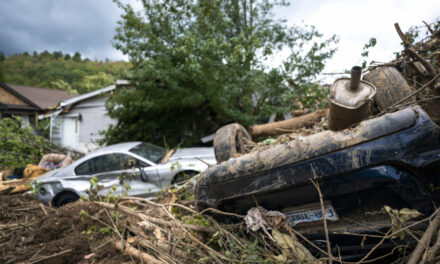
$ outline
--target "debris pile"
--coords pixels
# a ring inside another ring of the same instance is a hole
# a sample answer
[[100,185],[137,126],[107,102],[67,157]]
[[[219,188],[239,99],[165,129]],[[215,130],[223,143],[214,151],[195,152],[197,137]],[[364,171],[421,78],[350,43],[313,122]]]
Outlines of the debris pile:
[[[0,235],[0,263],[121,263],[125,262],[140,263],[324,263],[331,261],[341,262],[341,257],[335,252],[331,253],[311,243],[299,232],[292,227],[285,215],[277,211],[268,211],[259,206],[250,209],[246,216],[223,212],[210,208],[198,213],[194,207],[190,189],[184,188],[168,189],[159,196],[157,201],[131,197],[122,197],[116,201],[92,201],[82,200],[57,209],[45,206],[35,201],[30,196],[8,195],[0,195]],[[438,231],[440,223],[440,214],[438,210],[428,218],[422,218],[412,210],[397,211],[390,208],[386,208],[394,227],[383,236],[378,245],[370,250],[359,263],[388,259],[390,255],[407,263],[418,263],[422,260],[426,263],[438,263],[440,245]],[[383,242],[396,237],[405,238],[407,242],[399,244],[387,255],[375,255]],[[421,226],[428,226],[411,255],[411,236],[418,236]],[[414,217],[418,217],[416,222],[405,222]],[[428,246],[429,240],[437,240],[433,245]],[[220,223],[212,218],[223,219]]]
[[[379,106],[380,113],[395,110],[416,103],[422,106],[436,124],[440,124],[440,37],[439,18],[435,22],[430,25],[425,22],[426,30],[426,35],[415,43],[414,41],[419,35],[420,28],[412,28],[405,35],[397,22],[394,26],[403,43],[404,49],[400,52],[395,60],[387,63],[370,66],[368,70],[371,72],[379,68],[386,67],[391,67],[396,69],[402,74],[406,81],[406,83],[397,82],[386,85],[382,83],[372,83],[378,86],[388,86],[382,88],[388,88],[399,85],[401,90],[406,90],[408,85],[412,92],[386,108]],[[395,81],[392,77],[389,82]]]
[[[123,197],[115,202],[97,200],[93,201],[82,200],[57,209],[45,206],[35,201],[30,196],[8,195],[1,195],[0,226],[1,241],[0,263],[39,263],[122,263],[128,261],[139,263],[227,263],[287,262],[293,259],[299,262],[320,263],[297,239],[293,229],[291,229],[285,216],[277,212],[268,212],[261,208],[254,208],[250,214],[256,218],[244,221],[245,216],[209,209],[204,212],[197,212],[193,206],[190,193],[184,188],[170,189],[161,194],[156,202],[141,198]],[[221,224],[212,218],[212,214],[235,219],[236,224]],[[260,221],[258,227],[251,221]]]

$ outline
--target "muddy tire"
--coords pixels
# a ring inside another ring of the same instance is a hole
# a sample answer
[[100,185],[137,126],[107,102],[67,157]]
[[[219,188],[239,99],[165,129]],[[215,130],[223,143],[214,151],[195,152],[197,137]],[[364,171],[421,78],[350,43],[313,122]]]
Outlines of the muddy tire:
[[75,202],[76,201],[80,198],[79,196],[71,192],[66,192],[62,194],[55,200],[54,205],[56,207],[60,207],[66,204]]
[[[371,83],[376,86],[376,94],[374,98],[374,103],[372,107],[372,112],[377,113],[385,110],[393,104],[411,94],[412,90],[404,78],[396,68],[392,67],[379,67],[369,72],[368,74],[364,75],[363,80]],[[415,97],[409,99],[405,102],[415,101]]]
[[242,154],[246,153],[245,144],[252,140],[248,133],[244,127],[237,123],[233,123],[222,127],[218,129],[215,135],[213,144],[214,148],[215,156],[218,163],[225,161],[233,157],[236,157]]

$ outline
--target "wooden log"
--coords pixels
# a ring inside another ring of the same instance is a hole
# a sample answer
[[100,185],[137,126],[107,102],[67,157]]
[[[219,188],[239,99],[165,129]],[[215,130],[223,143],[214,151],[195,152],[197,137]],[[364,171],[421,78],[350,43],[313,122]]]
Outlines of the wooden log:
[[113,244],[116,248],[123,252],[128,254],[139,260],[140,260],[145,263],[160,264],[164,264],[166,263],[154,257],[131,246],[127,243],[125,243],[125,248],[122,244],[121,241],[114,241]]
[[293,110],[290,112],[292,116],[296,117],[304,115],[308,113],[309,111],[309,109],[299,109],[297,110]]
[[252,126],[250,129],[253,136],[257,137],[264,136],[269,136],[290,133],[292,132],[292,130],[304,127],[309,127],[313,125],[318,122],[320,122],[322,118],[328,115],[328,109],[323,109],[311,113],[290,119],[266,124]]

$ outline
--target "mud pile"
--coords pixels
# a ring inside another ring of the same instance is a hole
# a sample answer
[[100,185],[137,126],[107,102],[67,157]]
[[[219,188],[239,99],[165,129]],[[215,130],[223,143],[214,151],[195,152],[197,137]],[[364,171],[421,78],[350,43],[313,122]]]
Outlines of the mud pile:
[[129,256],[124,256],[107,242],[112,237],[103,231],[105,225],[92,219],[93,215],[105,221],[105,217],[100,216],[100,208],[92,203],[82,202],[67,205],[58,209],[47,207],[36,201],[31,196],[19,195],[0,195],[0,263],[18,263],[22,262],[31,263],[118,263],[131,260]]

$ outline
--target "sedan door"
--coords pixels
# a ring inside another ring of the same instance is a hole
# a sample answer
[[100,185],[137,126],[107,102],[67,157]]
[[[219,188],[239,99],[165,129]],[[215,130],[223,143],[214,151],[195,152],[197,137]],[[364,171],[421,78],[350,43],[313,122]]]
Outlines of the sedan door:
[[126,178],[127,182],[130,186],[130,191],[129,189],[128,194],[132,196],[145,197],[150,197],[154,196],[154,194],[162,189],[162,183],[157,171],[156,166],[152,166],[143,161],[140,160],[127,154],[120,154],[120,160],[121,168],[128,177]]
[[[98,179],[98,184],[100,188],[99,194],[105,196],[110,192],[116,196],[120,195],[123,196],[127,195],[132,196],[141,196],[146,197],[150,196],[150,193],[158,189],[154,182],[142,181],[140,170],[141,166],[147,166],[129,155],[122,153],[112,153],[93,158],[92,160],[94,169],[94,174]],[[144,179],[153,179],[157,178],[157,173],[156,169],[147,167],[148,168],[142,168],[142,175]]]

